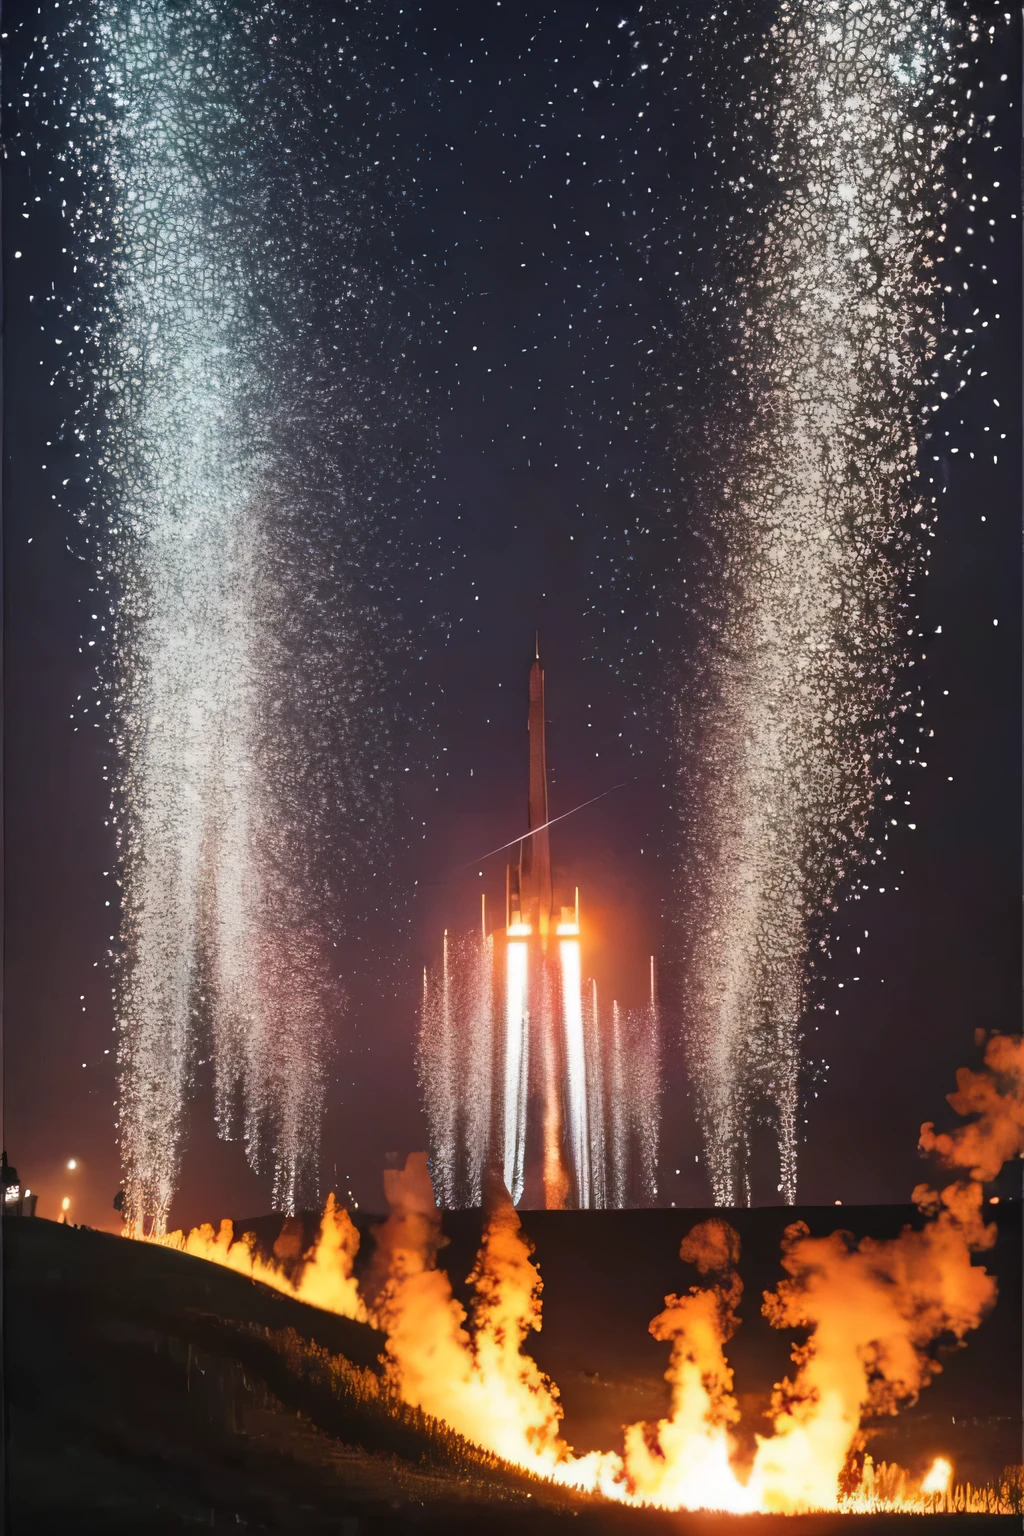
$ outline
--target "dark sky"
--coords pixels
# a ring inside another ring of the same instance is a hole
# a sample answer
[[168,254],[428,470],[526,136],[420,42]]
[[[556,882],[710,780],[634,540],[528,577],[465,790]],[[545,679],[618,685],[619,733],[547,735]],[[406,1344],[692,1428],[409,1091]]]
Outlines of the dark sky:
[[[609,941],[593,968],[622,997],[638,986],[646,953],[661,951],[673,858],[672,745],[664,730],[656,558],[650,592],[612,580],[654,507],[649,468],[662,452],[642,408],[660,342],[679,325],[666,279],[669,250],[686,241],[692,283],[703,275],[694,244],[716,209],[716,165],[702,153],[701,109],[682,81],[667,100],[634,72],[646,18],[637,6],[444,4],[393,17],[383,59],[394,85],[388,132],[407,196],[395,218],[396,307],[410,337],[407,375],[393,386],[413,403],[423,430],[405,492],[409,548],[396,573],[414,657],[405,687],[429,735],[398,778],[388,902],[374,932],[374,966],[352,950],[351,1000],[324,1132],[324,1176],[378,1206],[383,1155],[425,1144],[412,1063],[419,971],[438,952],[441,928],[473,922],[481,893],[502,900],[504,857],[465,866],[521,829],[526,788],[525,676],[538,630],[547,670],[552,815],[629,781],[555,830],[554,857]],[[909,785],[917,826],[892,838],[885,890],[843,909],[832,961],[810,1017],[801,1200],[904,1201],[918,1173],[914,1151],[919,1123],[939,1113],[976,1027],[1016,1027],[1019,972],[1019,257],[1013,214],[1018,171],[1012,80],[999,95],[995,142],[1007,144],[989,263],[999,280],[1000,322],[980,333],[969,387],[934,419],[945,487],[930,578],[921,588],[930,766]],[[15,1],[6,7],[4,116],[12,155],[4,164],[5,1142],[24,1179],[55,1200],[67,1156],[81,1158],[79,1215],[99,1223],[117,1186],[111,986],[104,959],[118,922],[104,783],[105,733],[73,708],[95,682],[87,632],[92,572],[78,532],[74,448],[59,439],[67,403],[40,362],[40,328],[26,296],[70,285],[48,151],[16,96],[36,30],[57,31],[59,11]],[[269,1187],[246,1171],[239,1149],[214,1142],[201,1086],[175,1218],[188,1221],[265,1207]],[[661,1189],[664,1204],[707,1202],[684,1054],[669,1009]],[[678,6],[679,25],[696,33],[708,6]],[[971,163],[992,175],[992,145],[969,149]],[[1007,432],[992,466],[991,433]]]

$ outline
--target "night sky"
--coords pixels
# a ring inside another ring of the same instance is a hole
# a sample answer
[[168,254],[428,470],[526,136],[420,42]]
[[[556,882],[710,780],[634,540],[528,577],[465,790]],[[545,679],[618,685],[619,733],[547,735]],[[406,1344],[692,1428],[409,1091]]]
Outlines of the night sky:
[[[676,766],[665,693],[695,637],[671,617],[672,593],[701,507],[664,501],[664,467],[680,449],[663,401],[682,349],[703,344],[683,323],[680,299],[720,280],[713,230],[725,202],[720,161],[706,152],[709,107],[691,80],[658,69],[655,37],[666,16],[707,49],[714,5],[499,4],[381,7],[374,66],[382,91],[370,118],[394,198],[377,258],[390,284],[388,332],[366,377],[406,411],[407,435],[373,445],[394,523],[380,559],[389,635],[400,639],[382,691],[395,726],[388,833],[338,958],[347,991],[324,1133],[322,1173],[365,1207],[380,1208],[383,1159],[426,1144],[412,1060],[421,972],[438,955],[443,927],[474,923],[483,891],[499,913],[506,855],[473,862],[525,825],[526,677],[537,633],[546,668],[552,816],[612,790],[552,831],[556,876],[575,884],[603,942],[590,961],[605,990],[629,1001],[641,991],[649,952],[669,967]],[[952,177],[1000,175],[985,258],[997,290],[975,284],[976,245],[964,245],[946,319],[962,328],[982,306],[968,387],[943,405],[921,450],[943,485],[930,577],[919,589],[929,767],[894,784],[897,801],[911,800],[914,831],[901,820],[875,888],[856,904],[840,902],[837,933],[808,1009],[800,1197],[804,1202],[904,1201],[918,1176],[917,1127],[940,1113],[957,1065],[973,1061],[973,1030],[1016,1027],[1020,956],[1019,236],[1015,224],[1018,35],[1004,27],[1000,46],[1010,80],[992,86],[993,141],[958,150]],[[86,471],[62,427],[71,399],[65,382],[50,386],[55,316],[73,299],[52,141],[28,98],[34,37],[59,35],[67,6],[6,5],[4,223],[5,1147],[48,1215],[72,1192],[80,1220],[111,1225],[119,1173],[114,1131],[113,1001],[106,955],[119,928],[114,845],[105,820],[108,725],[96,703],[92,562],[78,522]],[[247,1170],[240,1147],[215,1141],[201,1072],[174,1223],[265,1209],[270,1186]],[[709,1197],[674,994],[667,995],[661,1203],[704,1205]],[[714,401],[694,395],[673,402],[693,435],[715,440]],[[317,10],[298,7],[303,43],[315,57]],[[769,6],[748,10],[751,37],[768,22]],[[69,1156],[82,1160],[73,1189],[61,1167]]]

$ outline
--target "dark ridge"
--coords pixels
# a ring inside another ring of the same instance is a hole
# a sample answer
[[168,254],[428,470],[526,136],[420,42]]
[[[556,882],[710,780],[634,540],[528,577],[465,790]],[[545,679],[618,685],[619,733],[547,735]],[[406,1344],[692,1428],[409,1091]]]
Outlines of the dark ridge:
[[[381,1336],[369,1327],[304,1306],[230,1271],[169,1250],[46,1221],[13,1218],[3,1224],[7,1520],[12,1536],[72,1531],[90,1536],[219,1529],[348,1535],[390,1531],[586,1533],[720,1531],[729,1517],[623,1510],[531,1479],[475,1448],[426,1416],[382,1398],[376,1387]],[[689,1283],[677,1256],[680,1237],[704,1212],[654,1211],[610,1213],[524,1213],[545,1277],[545,1325],[534,1352],[563,1388],[568,1436],[579,1448],[616,1406],[619,1423],[660,1391],[666,1352],[646,1335],[646,1322],[666,1291]],[[988,1481],[1018,1456],[1020,1210],[999,1208],[1000,1241],[988,1260],[1004,1285],[1004,1299],[965,1351],[958,1351],[906,1422],[926,1408],[927,1434],[906,1440],[953,1454],[959,1480]],[[742,1234],[748,1293],[777,1279],[777,1236],[785,1222],[802,1215],[815,1230],[830,1230],[838,1211],[727,1212]],[[479,1211],[445,1215],[449,1244],[441,1253],[456,1280],[468,1273],[482,1224]],[[1011,1376],[1017,1377],[1015,1445],[993,1474],[968,1472],[994,1456],[1005,1431],[993,1427]],[[799,1536],[824,1536],[852,1518],[895,1529],[917,1516],[805,1516],[784,1521]],[[882,1212],[843,1209],[842,1225],[883,1236],[898,1229],[909,1212],[891,1207]],[[784,1517],[743,1517],[743,1533],[777,1528]],[[940,1421],[941,1393],[952,1390],[959,1429]],[[978,1517],[943,1516],[949,1530],[978,1528]],[[263,1233],[274,1245],[282,1219],[268,1218]],[[739,1361],[741,1330],[735,1341],[738,1377],[758,1356]],[[749,1306],[744,1329],[757,1333],[756,1308]],[[984,1517],[986,1531],[1000,1526],[999,1517]],[[972,1452],[972,1437],[989,1448]]]

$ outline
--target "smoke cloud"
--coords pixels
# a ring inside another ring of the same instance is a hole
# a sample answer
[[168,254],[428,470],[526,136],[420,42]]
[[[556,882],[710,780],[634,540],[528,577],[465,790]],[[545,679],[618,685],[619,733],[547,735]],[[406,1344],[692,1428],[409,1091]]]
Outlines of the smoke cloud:
[[511,1199],[498,1173],[484,1174],[486,1221],[476,1264],[468,1278],[475,1292],[471,1323],[437,1260],[444,1239],[426,1154],[418,1153],[384,1176],[390,1215],[376,1233],[376,1253],[361,1297],[352,1275],[359,1238],[346,1212],[329,1199],[317,1241],[295,1274],[294,1233],[279,1244],[278,1263],[260,1257],[250,1239],[234,1240],[230,1222],[156,1240],[223,1264],[321,1307],[373,1321],[384,1333],[385,1380],[398,1396],[509,1463],[567,1486],[601,1493],[613,1500],[668,1508],[795,1513],[823,1509],[934,1509],[951,1487],[951,1464],[938,1457],[919,1483],[898,1467],[875,1466],[863,1452],[869,1418],[894,1414],[914,1400],[942,1368],[932,1351],[937,1342],[965,1339],[996,1303],[997,1282],[973,1257],[993,1246],[997,1228],[984,1220],[984,1184],[1024,1148],[1024,1039],[998,1036],[989,1041],[981,1071],[961,1070],[951,1107],[975,1119],[945,1134],[923,1126],[921,1147],[967,1175],[938,1190],[923,1184],[913,1194],[923,1218],[891,1240],[857,1239],[845,1230],[814,1238],[803,1221],[786,1228],[781,1259],[785,1277],[763,1297],[763,1312],[774,1327],[804,1334],[791,1348],[792,1371],[775,1385],[770,1411],[772,1433],[758,1436],[749,1476],[737,1472],[734,1429],[741,1419],[725,1347],[735,1331],[742,1294],[739,1235],[721,1218],[700,1223],[681,1241],[680,1256],[704,1282],[667,1298],[649,1331],[670,1346],[671,1412],[658,1423],[626,1426],[623,1457],[607,1451],[576,1458],[563,1436],[558,1390],[523,1348],[531,1332],[541,1328],[541,1277]]

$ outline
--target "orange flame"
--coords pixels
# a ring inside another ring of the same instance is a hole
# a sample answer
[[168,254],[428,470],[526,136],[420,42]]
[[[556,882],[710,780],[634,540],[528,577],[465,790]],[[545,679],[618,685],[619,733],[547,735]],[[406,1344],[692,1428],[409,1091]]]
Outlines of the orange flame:
[[360,1237],[347,1211],[336,1204],[333,1193],[328,1195],[316,1242],[308,1252],[295,1280],[282,1266],[260,1255],[251,1234],[235,1237],[231,1220],[223,1220],[217,1233],[209,1223],[185,1233],[181,1231],[143,1237],[145,1241],[172,1248],[226,1267],[304,1302],[363,1322],[368,1317],[352,1271]]
[[921,1492],[926,1495],[942,1495],[948,1492],[952,1478],[952,1465],[949,1460],[940,1456],[935,1459],[921,1483]]
[[530,1329],[540,1327],[540,1279],[510,1197],[497,1179],[488,1181],[490,1215],[472,1278],[476,1293],[473,1336],[465,1329],[466,1312],[453,1295],[447,1275],[434,1264],[443,1239],[425,1154],[411,1154],[403,1171],[387,1170],[384,1183],[391,1214],[378,1235],[379,1248],[388,1256],[390,1272],[376,1305],[375,1320],[386,1330],[389,1379],[407,1402],[448,1423],[456,1431],[511,1463],[560,1482],[592,1488],[614,1481],[620,1466],[617,1456],[574,1458],[559,1432],[561,1414],[556,1390],[521,1347]]
[[359,1237],[346,1212],[329,1197],[317,1241],[292,1280],[282,1266],[259,1255],[251,1238],[235,1239],[230,1222],[150,1239],[217,1262],[314,1305],[374,1323],[386,1332],[385,1361],[388,1382],[407,1401],[514,1465],[567,1486],[598,1492],[615,1501],[674,1509],[781,1512],[834,1509],[999,1512],[1004,1493],[952,1488],[952,1464],[940,1455],[918,1482],[902,1468],[875,1464],[867,1454],[854,1492],[839,1492],[864,1444],[864,1417],[898,1411],[942,1369],[927,1350],[947,1330],[960,1340],[981,1321],[996,1299],[996,1281],[971,1256],[992,1246],[996,1229],[983,1221],[984,1183],[1024,1147],[1024,1039],[992,1037],[980,1073],[962,1069],[949,1102],[958,1113],[978,1118],[946,1134],[924,1125],[920,1146],[967,1175],[938,1191],[922,1184],[913,1192],[926,1224],[885,1242],[841,1232],[815,1239],[801,1221],[789,1226],[783,1240],[784,1280],[764,1297],[763,1311],[775,1328],[807,1329],[806,1340],[792,1348],[793,1374],[776,1385],[772,1405],[773,1434],[758,1437],[747,1479],[736,1474],[732,1430],[739,1418],[725,1346],[735,1329],[741,1292],[738,1235],[720,1218],[698,1224],[683,1241],[679,1255],[710,1282],[666,1298],[665,1308],[649,1325],[655,1337],[670,1343],[671,1414],[656,1424],[627,1426],[624,1457],[604,1451],[577,1458],[563,1437],[557,1390],[522,1347],[541,1319],[541,1279],[512,1201],[497,1175],[486,1186],[488,1217],[471,1282],[476,1292],[471,1326],[436,1258],[445,1240],[424,1154],[412,1154],[403,1170],[384,1175],[390,1216],[380,1229],[364,1302],[352,1273]]
[[705,1289],[693,1286],[685,1296],[666,1296],[666,1310],[653,1319],[649,1329],[656,1338],[672,1342],[672,1354],[666,1378],[672,1385],[672,1414],[653,1429],[640,1423],[626,1429],[625,1460],[631,1491],[647,1502],[670,1508],[711,1508],[740,1512],[757,1508],[755,1491],[742,1485],[730,1467],[732,1444],[727,1428],[740,1418],[733,1392],[733,1373],[725,1358],[724,1345],[737,1327],[736,1308],[743,1290],[735,1266],[740,1253],[739,1235],[722,1220],[714,1219],[695,1226],[681,1244],[680,1257],[695,1264],[701,1274],[719,1273],[720,1282]]

